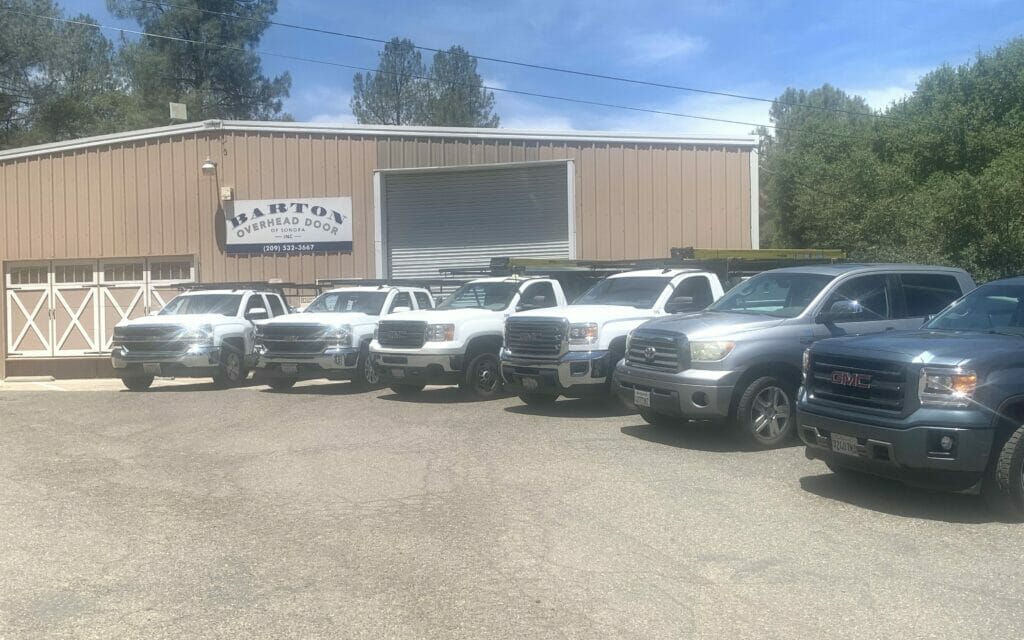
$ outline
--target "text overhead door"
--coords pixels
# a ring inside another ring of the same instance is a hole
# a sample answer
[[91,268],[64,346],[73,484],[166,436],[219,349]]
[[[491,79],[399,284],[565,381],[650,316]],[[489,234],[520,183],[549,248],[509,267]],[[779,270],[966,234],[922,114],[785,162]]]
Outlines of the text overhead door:
[[569,163],[525,163],[497,168],[395,172],[382,174],[384,242],[387,258],[386,275],[395,278],[437,277],[441,268],[481,269],[488,267],[490,258],[500,256],[559,258],[571,258],[569,214]]

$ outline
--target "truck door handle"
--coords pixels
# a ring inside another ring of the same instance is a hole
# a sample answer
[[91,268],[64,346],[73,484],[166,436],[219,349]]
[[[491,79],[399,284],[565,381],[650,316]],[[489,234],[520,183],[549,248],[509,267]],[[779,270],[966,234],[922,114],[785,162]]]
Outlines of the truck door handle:
[[895,327],[890,326],[885,328],[885,331],[894,331],[895,329]]

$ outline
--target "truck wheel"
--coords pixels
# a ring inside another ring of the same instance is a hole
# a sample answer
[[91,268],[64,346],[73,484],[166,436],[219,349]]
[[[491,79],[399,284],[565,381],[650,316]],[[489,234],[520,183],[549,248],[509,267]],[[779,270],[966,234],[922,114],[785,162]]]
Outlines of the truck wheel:
[[267,385],[272,389],[276,391],[283,391],[293,388],[297,381],[296,378],[279,377],[277,378],[271,378],[267,380]]
[[796,433],[795,424],[795,389],[789,384],[773,376],[765,376],[755,380],[745,389],[737,405],[736,421],[741,433],[749,442],[762,449],[776,448],[786,443]]
[[1024,425],[1014,431],[990,461],[982,487],[982,493],[987,503],[992,510],[1011,521],[1018,522],[1024,521]]
[[154,381],[154,376],[148,375],[138,376],[122,377],[121,379],[125,387],[130,391],[137,392],[148,390]]
[[419,384],[394,384],[389,387],[396,395],[403,396],[407,396],[416,394],[420,392],[424,389],[425,385]]
[[638,412],[645,422],[652,426],[663,427],[672,427],[677,426],[684,421],[682,418],[654,412],[647,409],[640,409]]
[[557,400],[558,396],[549,394],[523,393],[518,396],[521,401],[527,405],[532,406],[544,406],[553,404]]
[[378,371],[369,353],[368,348],[364,348],[360,353],[355,374],[351,382],[359,388],[367,390],[379,388],[381,384],[381,379]]
[[223,345],[222,350],[221,361],[218,373],[213,376],[214,383],[219,388],[228,388],[240,385],[246,376],[243,360],[241,352],[229,345]]
[[496,397],[502,391],[498,358],[494,353],[485,352],[478,354],[470,360],[465,372],[465,376],[461,385],[462,389],[480,399],[490,399]]

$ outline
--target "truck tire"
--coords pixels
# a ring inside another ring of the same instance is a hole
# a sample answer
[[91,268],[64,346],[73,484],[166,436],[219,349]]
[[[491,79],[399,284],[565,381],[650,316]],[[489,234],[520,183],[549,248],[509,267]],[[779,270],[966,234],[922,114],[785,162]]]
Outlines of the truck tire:
[[479,399],[491,399],[496,397],[503,391],[500,376],[500,364],[496,354],[488,352],[483,352],[477,354],[470,359],[465,371],[463,380],[460,386],[464,391]]
[[370,390],[380,388],[381,384],[381,379],[369,353],[368,346],[364,346],[359,355],[355,375],[352,379],[353,385],[362,390]]
[[683,423],[684,419],[669,415],[655,412],[645,409],[638,409],[640,417],[651,426],[662,427],[672,427],[677,426]]
[[224,389],[238,386],[243,382],[247,374],[244,365],[244,359],[240,350],[230,344],[225,344],[221,350],[221,360],[218,371],[213,377],[214,383],[218,388]]
[[1024,522],[1024,425],[1014,431],[998,451],[991,458],[982,487],[982,493],[986,502],[993,511],[1010,521],[1017,522]]
[[285,391],[291,389],[297,383],[297,378],[279,377],[274,378],[270,378],[266,381],[268,386],[275,391]]
[[545,406],[553,404],[559,396],[550,394],[524,393],[518,396],[521,401],[527,405],[532,406]]
[[790,384],[773,376],[765,376],[753,380],[745,389],[737,404],[736,424],[741,434],[748,442],[761,449],[770,449],[782,446],[792,439],[796,431],[795,388]]
[[388,388],[397,395],[402,396],[407,396],[416,394],[422,391],[426,386],[422,384],[393,384]]
[[130,376],[122,377],[121,379],[125,387],[132,392],[139,392],[148,390],[151,386],[154,380],[154,376],[150,375],[142,375],[138,376]]

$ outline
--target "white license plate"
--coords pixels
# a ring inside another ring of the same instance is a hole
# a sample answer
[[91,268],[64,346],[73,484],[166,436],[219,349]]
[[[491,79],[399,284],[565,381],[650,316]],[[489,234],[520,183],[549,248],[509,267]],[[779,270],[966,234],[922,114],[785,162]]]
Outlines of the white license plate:
[[399,368],[395,368],[391,370],[392,376],[396,378],[403,378],[405,377],[405,373],[404,369]]
[[831,433],[831,447],[834,452],[854,456],[859,456],[857,438],[839,434]]
[[144,363],[142,366],[144,373],[148,375],[159,375],[161,372],[161,365],[158,363]]
[[528,377],[522,377],[521,380],[523,388],[527,390],[535,390],[539,388],[539,382],[536,378]]
[[298,372],[298,365],[294,363],[285,363],[281,365],[281,369],[282,373],[290,374],[294,374]]
[[651,392],[637,389],[634,389],[634,404],[639,407],[649,408],[651,405]]

